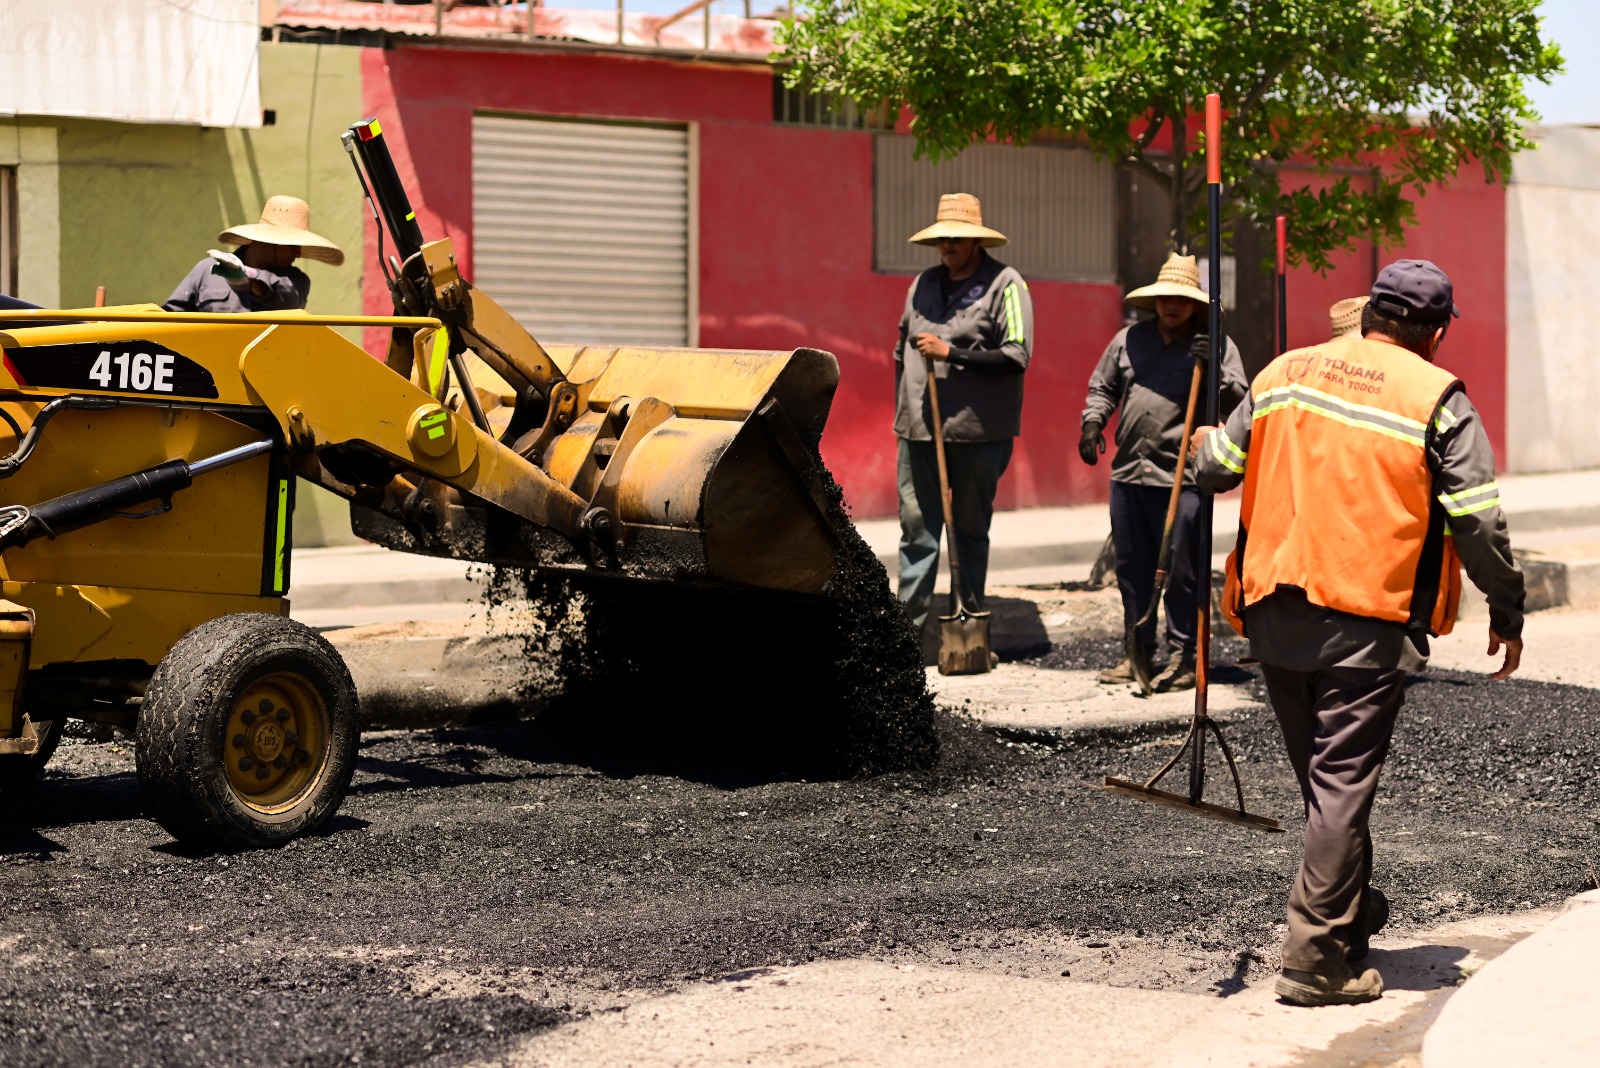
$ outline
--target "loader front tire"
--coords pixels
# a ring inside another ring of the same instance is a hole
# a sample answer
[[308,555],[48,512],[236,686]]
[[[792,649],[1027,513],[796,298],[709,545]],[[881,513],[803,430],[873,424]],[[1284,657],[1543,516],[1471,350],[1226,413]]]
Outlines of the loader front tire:
[[353,680],[338,653],[324,638],[298,622],[261,612],[222,616],[192,630],[174,645],[155,671],[139,713],[136,735],[136,765],[145,811],[181,843],[229,851],[276,846],[324,827],[336,812],[349,786],[359,740],[358,702]]

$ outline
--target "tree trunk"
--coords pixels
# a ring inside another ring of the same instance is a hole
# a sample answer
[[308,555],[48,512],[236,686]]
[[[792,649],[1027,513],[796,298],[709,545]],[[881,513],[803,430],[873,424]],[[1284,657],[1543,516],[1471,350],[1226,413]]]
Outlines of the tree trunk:
[[1171,220],[1170,230],[1173,250],[1186,255],[1189,250],[1186,167],[1188,152],[1186,130],[1186,116],[1181,106],[1175,109],[1171,119],[1173,171],[1170,202]]

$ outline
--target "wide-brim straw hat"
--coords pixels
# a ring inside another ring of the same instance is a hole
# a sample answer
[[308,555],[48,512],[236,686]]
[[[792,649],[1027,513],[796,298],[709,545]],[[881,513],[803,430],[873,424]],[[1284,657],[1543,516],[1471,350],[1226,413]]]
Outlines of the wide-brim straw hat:
[[1125,298],[1126,303],[1144,310],[1155,311],[1155,298],[1165,296],[1186,298],[1204,304],[1209,304],[1210,297],[1200,286],[1200,273],[1196,257],[1172,253],[1160,270],[1155,283],[1131,291]]
[[984,249],[1004,246],[1008,240],[1004,234],[983,225],[980,202],[976,196],[966,193],[942,194],[938,206],[935,223],[917,232],[907,240],[911,243],[934,246],[940,238],[976,238]]
[[336,244],[310,230],[310,207],[305,201],[292,196],[274,195],[267,200],[258,223],[235,226],[221,232],[218,237],[219,242],[236,246],[252,242],[301,247],[301,256],[338,266],[344,262],[344,253]]
[[1331,338],[1335,339],[1350,333],[1357,332],[1360,328],[1363,310],[1370,300],[1370,295],[1342,299],[1331,306],[1329,311]]

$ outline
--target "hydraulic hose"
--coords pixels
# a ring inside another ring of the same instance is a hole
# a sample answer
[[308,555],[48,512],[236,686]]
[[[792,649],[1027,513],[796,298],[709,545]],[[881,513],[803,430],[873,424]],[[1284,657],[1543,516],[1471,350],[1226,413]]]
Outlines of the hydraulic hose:
[[151,501],[168,502],[173,494],[190,486],[196,476],[234,464],[269,451],[274,447],[270,439],[247,444],[192,463],[182,460],[172,460],[138,472],[66,494],[31,507],[15,506],[0,508],[0,550],[23,546],[40,537],[52,538],[124,513],[132,506]]

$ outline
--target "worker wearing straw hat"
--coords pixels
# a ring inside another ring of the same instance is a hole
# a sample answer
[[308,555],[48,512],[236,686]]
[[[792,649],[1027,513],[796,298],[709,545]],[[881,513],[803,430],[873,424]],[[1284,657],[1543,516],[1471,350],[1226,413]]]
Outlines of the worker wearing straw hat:
[[1335,339],[1360,332],[1362,311],[1370,300],[1369,295],[1342,299],[1331,306],[1329,311],[1330,325],[1330,339]]
[[[1125,328],[1113,337],[1091,377],[1082,422],[1079,456],[1093,466],[1105,449],[1103,429],[1113,413],[1121,409],[1111,470],[1111,524],[1117,559],[1117,578],[1128,627],[1143,618],[1152,598],[1160,545],[1182,434],[1195,357],[1209,357],[1209,336],[1204,330],[1209,297],[1201,287],[1196,257],[1173,253],[1160,270],[1156,282],[1128,293],[1126,303],[1156,315]],[[1194,557],[1200,507],[1191,472],[1186,474],[1173,536],[1165,604],[1169,660],[1155,681],[1158,690],[1169,691],[1194,687],[1199,581]],[[1246,391],[1247,383],[1238,349],[1228,339],[1221,367],[1222,411],[1230,412]],[[1099,681],[1108,685],[1135,681],[1132,666],[1127,659],[1101,673]],[[1147,633],[1139,635],[1148,650],[1155,645],[1155,618],[1152,613]]]
[[188,274],[163,304],[166,311],[231,313],[299,309],[306,307],[311,279],[292,263],[300,257],[340,266],[345,256],[336,244],[310,230],[310,209],[305,201],[295,197],[278,195],[268,198],[258,223],[235,226],[219,233],[218,243],[239,246],[237,254],[213,249]]
[[942,195],[934,224],[914,234],[909,241],[938,249],[940,263],[921,272],[908,290],[895,353],[897,472],[901,529],[898,594],[919,631],[928,617],[937,576],[943,521],[925,361],[931,359],[938,382],[955,527],[953,538],[966,590],[981,610],[986,580],[990,526],[998,482],[1008,464],[1020,425],[1024,376],[1033,346],[1033,311],[1027,287],[1020,274],[985,251],[1006,244],[1007,237],[983,224],[980,201],[969,193]]

